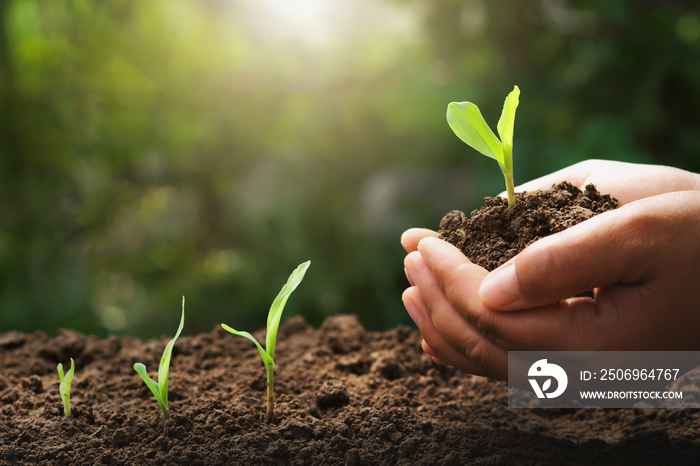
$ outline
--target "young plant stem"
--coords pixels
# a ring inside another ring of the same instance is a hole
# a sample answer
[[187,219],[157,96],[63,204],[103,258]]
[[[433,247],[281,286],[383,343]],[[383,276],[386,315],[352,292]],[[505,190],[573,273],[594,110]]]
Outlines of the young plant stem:
[[267,409],[266,418],[268,422],[274,420],[275,415],[274,410],[274,365],[266,365],[267,377]]
[[507,191],[508,204],[510,208],[512,206],[516,203],[515,202],[514,182],[512,173],[504,175]]

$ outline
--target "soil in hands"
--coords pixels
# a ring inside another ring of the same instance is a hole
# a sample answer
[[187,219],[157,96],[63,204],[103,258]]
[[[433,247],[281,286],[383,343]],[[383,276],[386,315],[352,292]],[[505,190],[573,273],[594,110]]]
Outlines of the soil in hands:
[[[700,464],[700,414],[698,410],[634,409],[507,409],[507,384],[437,366],[420,349],[420,333],[405,326],[385,332],[367,332],[353,316],[338,316],[327,319],[320,329],[313,329],[299,317],[287,320],[280,329],[276,354],[276,421],[265,422],[265,371],[256,348],[248,340],[236,338],[218,328],[210,333],[181,337],[175,345],[170,373],[170,418],[164,421],[155,399],[131,366],[136,362],[144,362],[154,377],[163,348],[172,336],[145,342],[129,337],[96,338],[61,330],[55,339],[42,334],[0,333],[0,464],[93,464],[296,465],[375,465],[548,464]],[[57,362],[67,363],[72,356],[77,366],[72,387],[73,419],[64,418],[58,388]],[[264,331],[254,335],[262,340]]]
[[507,199],[499,197],[485,198],[485,204],[481,209],[473,211],[469,217],[459,210],[450,211],[440,222],[440,237],[459,248],[472,262],[490,271],[500,266],[519,253],[528,245],[543,237],[559,232],[603,212],[617,208],[618,201],[609,195],[601,195],[592,184],[587,185],[583,191],[567,182],[562,182],[548,190],[520,193],[516,193],[516,204],[508,208]]

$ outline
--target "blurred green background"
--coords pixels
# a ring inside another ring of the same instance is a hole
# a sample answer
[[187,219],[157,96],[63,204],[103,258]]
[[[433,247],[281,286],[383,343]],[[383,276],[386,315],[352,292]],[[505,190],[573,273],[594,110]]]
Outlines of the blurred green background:
[[454,208],[470,211],[504,188],[498,165],[468,148],[450,132],[445,120],[446,104],[453,100],[474,100],[494,127],[506,95],[517,83],[522,92],[515,128],[515,184],[590,157],[668,164],[700,172],[700,13],[693,2],[592,0],[493,1],[481,0],[92,0],[0,0],[0,331],[69,328],[100,335],[131,333],[145,338],[175,332],[182,294],[187,298],[186,334],[210,330],[221,321],[249,331],[263,327],[269,305],[294,267],[309,258],[313,261],[305,280],[289,302],[286,315],[303,314],[314,326],[333,313],[356,313],[367,328],[382,329],[410,323],[399,298],[406,285],[398,239],[402,231],[413,226],[436,228],[443,214]]

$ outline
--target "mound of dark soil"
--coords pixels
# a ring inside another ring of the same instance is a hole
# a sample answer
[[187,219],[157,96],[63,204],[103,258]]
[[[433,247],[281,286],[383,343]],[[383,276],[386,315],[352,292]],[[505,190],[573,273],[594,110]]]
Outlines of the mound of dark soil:
[[485,198],[485,204],[481,209],[473,211],[468,219],[462,211],[454,210],[445,215],[440,223],[440,237],[459,248],[472,262],[490,271],[503,264],[523,250],[526,246],[543,237],[556,233],[588,219],[600,213],[616,208],[618,204],[617,200],[608,195],[601,195],[592,184],[587,185],[583,191],[567,182],[563,182],[547,190],[522,193],[517,193],[515,206],[509,208],[506,199],[501,197]]
[[[53,339],[39,332],[30,335],[13,332],[0,334],[0,464],[195,464],[210,465],[269,464],[388,465],[533,464],[697,464],[700,459],[700,414],[699,410],[507,409],[507,384],[473,376],[435,365],[420,349],[420,333],[402,327],[385,332],[366,332],[353,315],[329,318],[318,331],[311,328],[300,318],[289,319],[281,328],[277,348],[276,384],[277,420],[265,423],[265,370],[253,344],[216,328],[212,333],[181,337],[175,345],[169,382],[171,417],[164,421],[156,401],[131,365],[143,361],[154,377],[162,350],[171,336],[145,343],[130,337],[112,337],[102,340],[63,330]],[[71,356],[77,365],[72,390],[73,419],[64,418],[58,390],[57,362],[67,363]]]

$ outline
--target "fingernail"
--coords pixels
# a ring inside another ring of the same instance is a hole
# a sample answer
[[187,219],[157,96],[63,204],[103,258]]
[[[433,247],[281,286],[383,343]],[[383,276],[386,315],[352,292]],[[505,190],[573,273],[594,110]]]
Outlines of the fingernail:
[[479,294],[483,303],[490,307],[498,308],[506,306],[520,299],[520,290],[514,261],[501,268],[497,269],[485,277],[480,286]]
[[434,241],[438,239],[429,237],[423,239],[419,242],[417,246],[417,250],[420,254],[426,264],[430,267],[430,263],[432,248],[432,244],[434,247]]
[[406,267],[404,267],[404,269],[405,275],[411,286],[416,286],[413,280],[409,274]]
[[419,256],[417,252],[412,252],[406,256],[406,258],[404,261],[404,268],[406,276],[409,282],[412,286],[416,286],[418,283],[418,271],[414,262]]
[[410,298],[404,298],[403,301],[405,307],[409,315],[416,325],[420,328],[421,318],[420,314],[417,308],[413,302]]

